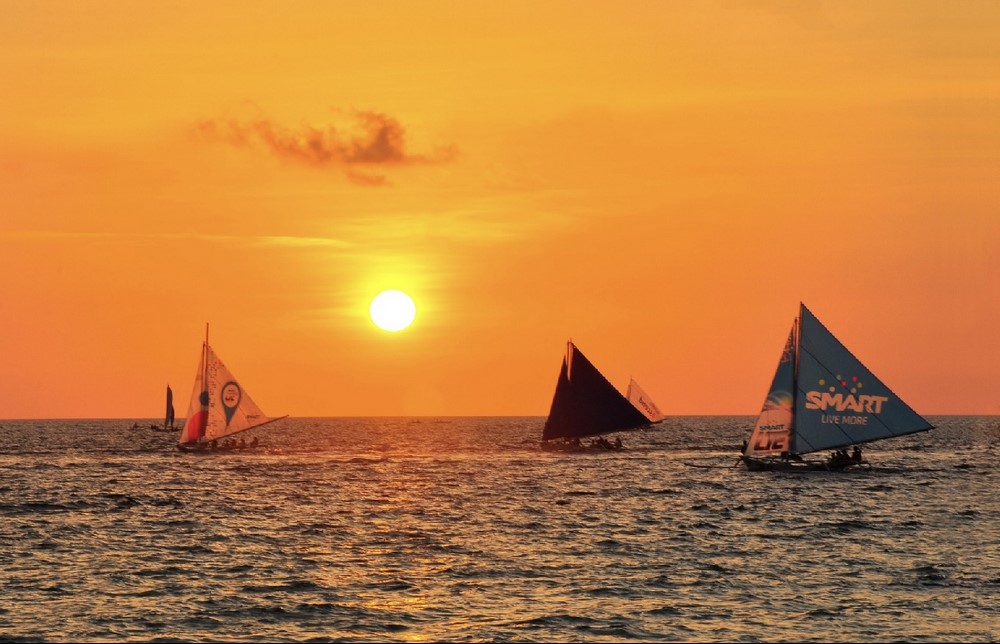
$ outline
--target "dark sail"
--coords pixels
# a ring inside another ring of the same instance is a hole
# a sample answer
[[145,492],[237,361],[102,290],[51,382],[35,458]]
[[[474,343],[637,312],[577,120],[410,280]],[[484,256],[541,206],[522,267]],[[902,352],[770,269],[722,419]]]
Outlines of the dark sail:
[[174,412],[172,391],[169,385],[167,386],[166,403],[166,411],[165,416],[164,429],[172,428],[174,423]]
[[563,361],[550,412],[544,427],[542,439],[585,437],[610,432],[636,429],[650,424],[650,420],[621,394],[570,341],[566,357]]

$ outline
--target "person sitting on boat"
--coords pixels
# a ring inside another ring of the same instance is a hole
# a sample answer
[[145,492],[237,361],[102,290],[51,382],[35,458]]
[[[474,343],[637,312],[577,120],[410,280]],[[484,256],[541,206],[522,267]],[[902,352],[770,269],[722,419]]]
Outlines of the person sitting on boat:
[[251,448],[252,447],[256,447],[260,444],[257,436],[253,437],[249,444]]
[[243,449],[246,447],[246,443],[245,438],[240,438],[238,444],[239,449]]
[[832,453],[828,460],[828,466],[832,469],[840,469],[846,466],[851,461],[847,454],[846,450],[840,449]]
[[615,446],[616,449],[622,449],[623,445],[622,441],[620,437],[616,437]]
[[861,450],[859,446],[855,445],[852,452],[851,458],[852,462],[857,463],[861,463],[863,459]]
[[611,445],[609,441],[602,436],[597,438],[596,438],[591,441],[591,446],[604,449],[611,449]]

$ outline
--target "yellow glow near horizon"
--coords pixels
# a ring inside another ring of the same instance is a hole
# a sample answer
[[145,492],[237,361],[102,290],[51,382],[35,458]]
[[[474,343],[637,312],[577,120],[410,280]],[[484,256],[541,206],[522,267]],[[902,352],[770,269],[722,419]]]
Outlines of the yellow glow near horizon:
[[391,332],[399,331],[406,328],[413,322],[416,312],[415,304],[410,296],[400,290],[388,290],[380,293],[372,300],[369,311],[373,323],[381,329]]

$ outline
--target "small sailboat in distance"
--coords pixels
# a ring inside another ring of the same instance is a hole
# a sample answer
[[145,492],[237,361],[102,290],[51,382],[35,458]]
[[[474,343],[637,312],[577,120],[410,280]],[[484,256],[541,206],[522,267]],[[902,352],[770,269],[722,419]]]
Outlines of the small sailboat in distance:
[[171,388],[168,383],[166,390],[166,405],[164,421],[162,428],[151,424],[151,429],[163,432],[172,432],[177,430],[174,425],[175,421],[175,412],[173,402],[173,396]]
[[[545,423],[542,435],[542,449],[572,451],[586,448],[579,442],[581,438],[598,436],[591,447],[607,449],[621,448],[620,439],[613,444],[599,436],[606,433],[639,429],[654,422],[647,412],[639,408],[615,388],[570,340],[567,345],[550,411]],[[658,410],[649,397],[642,394],[654,411],[658,415]]]
[[271,418],[265,415],[213,350],[208,341],[208,327],[206,323],[206,335],[185,423],[176,447],[183,451],[204,451],[218,448],[218,441],[253,428],[260,427],[288,416]]
[[[800,303],[800,312],[793,324],[760,415],[743,449],[741,459],[749,470],[843,470],[866,465],[858,446],[864,443],[930,430],[934,427],[899,398],[850,352],[804,305]],[[837,450],[828,460],[803,460],[802,456],[824,450]],[[856,449],[852,459],[844,448],[854,445]]]
[[173,396],[171,388],[168,383],[166,391],[166,404],[165,419],[163,427],[164,431],[174,431],[175,410],[173,404]]
[[[168,383],[166,390],[166,405],[164,419],[162,426],[155,424],[149,424],[149,429],[160,432],[171,432],[176,431],[174,424],[175,421],[172,390]],[[138,424],[133,424],[133,429],[138,429]]]

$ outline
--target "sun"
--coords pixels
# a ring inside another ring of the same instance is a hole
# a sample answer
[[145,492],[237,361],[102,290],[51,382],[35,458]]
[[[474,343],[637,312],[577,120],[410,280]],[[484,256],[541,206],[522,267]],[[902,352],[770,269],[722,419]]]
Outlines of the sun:
[[404,292],[397,290],[386,290],[375,296],[370,305],[369,311],[371,319],[375,325],[384,330],[394,332],[404,329],[412,323],[416,313],[416,309],[413,299]]

